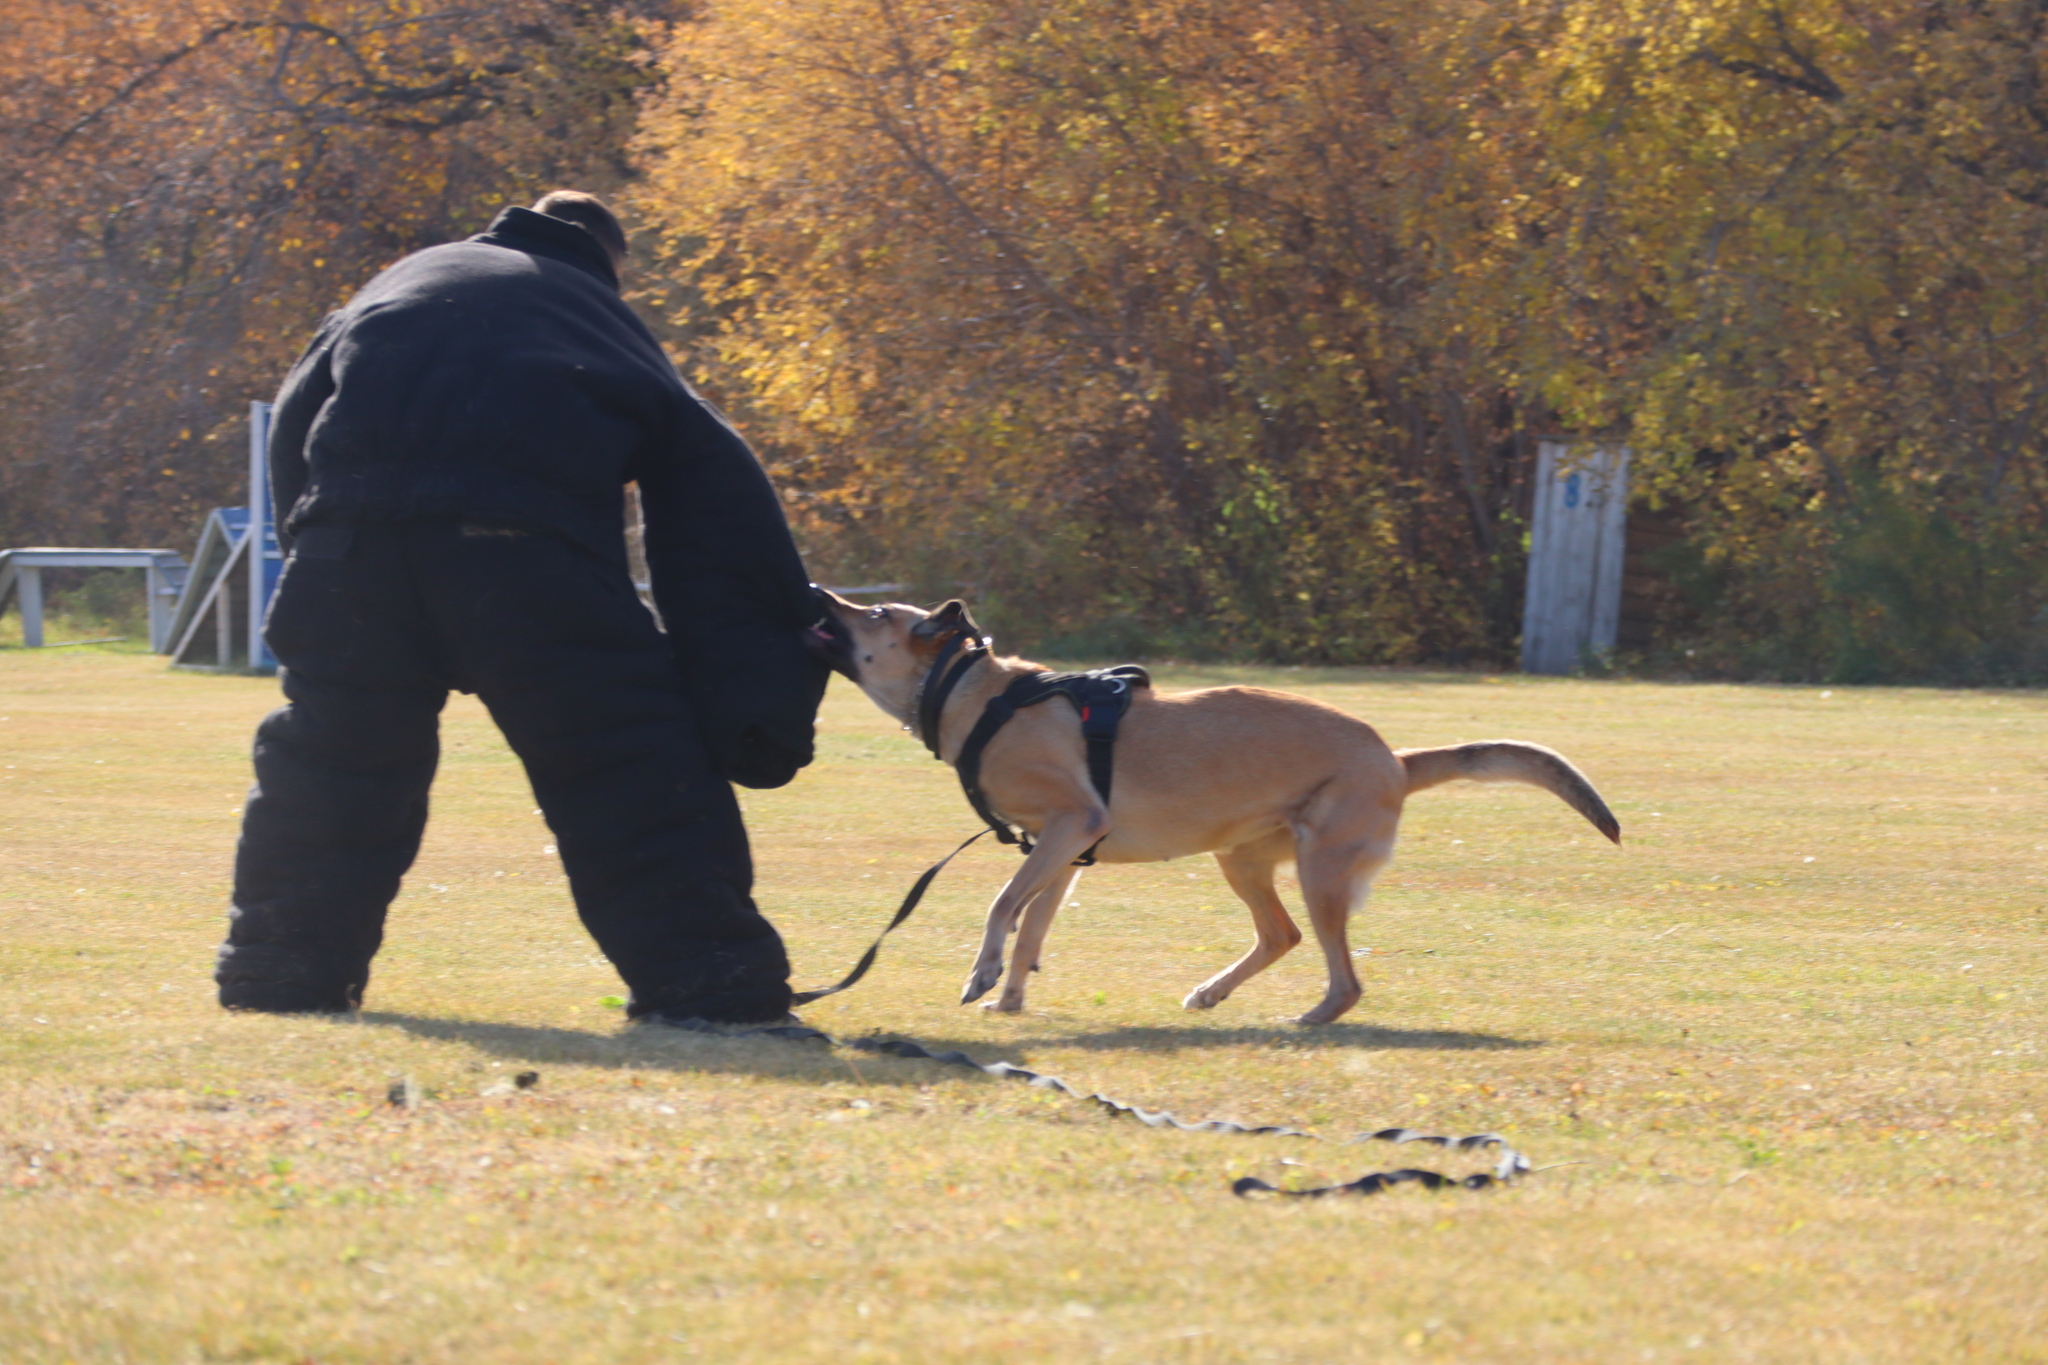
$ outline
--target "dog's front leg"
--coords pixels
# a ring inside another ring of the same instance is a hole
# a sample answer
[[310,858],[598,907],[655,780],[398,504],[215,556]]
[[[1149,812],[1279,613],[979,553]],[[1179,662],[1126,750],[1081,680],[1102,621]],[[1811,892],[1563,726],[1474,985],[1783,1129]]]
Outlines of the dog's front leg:
[[962,1004],[977,1000],[996,985],[1002,974],[1005,943],[1011,928],[1027,905],[1068,869],[1073,860],[1107,834],[1110,826],[1107,813],[1098,807],[1058,816],[1046,823],[1034,848],[1018,872],[993,901],[988,912],[981,949],[962,993]]
[[984,1003],[982,1008],[1001,1012],[1019,1012],[1023,1008],[1030,975],[1037,968],[1043,943],[1052,921],[1067,898],[1082,869],[1069,865],[1060,869],[1049,884],[1030,900],[1023,912],[1008,970],[999,1000]]

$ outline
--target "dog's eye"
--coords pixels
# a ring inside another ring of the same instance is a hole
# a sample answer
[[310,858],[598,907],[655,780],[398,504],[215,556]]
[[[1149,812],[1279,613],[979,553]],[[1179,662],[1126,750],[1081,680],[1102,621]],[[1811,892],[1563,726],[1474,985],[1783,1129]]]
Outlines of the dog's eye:
[[870,609],[867,615],[870,620],[880,621],[887,618],[887,608],[883,606],[877,606]]

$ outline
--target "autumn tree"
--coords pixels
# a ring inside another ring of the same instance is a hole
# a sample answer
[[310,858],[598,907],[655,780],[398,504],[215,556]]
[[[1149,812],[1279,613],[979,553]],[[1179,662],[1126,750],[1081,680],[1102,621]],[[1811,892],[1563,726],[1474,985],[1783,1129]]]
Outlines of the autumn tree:
[[1692,504],[1696,643],[1724,671],[1815,677],[2048,678],[2048,469],[2041,429],[2048,389],[2048,101],[2043,85],[2045,7],[2037,3],[1660,3],[1549,9],[1542,141],[1549,165],[1576,189],[1547,221],[1543,292],[1558,302],[1550,396],[1576,425],[1631,439],[1660,489]]
[[672,94],[650,116],[642,211],[668,224],[671,253],[718,321],[700,362],[757,416],[819,552],[866,571],[913,575],[934,593],[965,583],[1000,619],[1041,636],[1121,614],[1146,622],[1139,645],[1336,660],[1501,655],[1512,648],[1520,529],[1515,514],[1527,432],[1499,326],[1461,326],[1464,272],[1486,270],[1493,164],[1467,155],[1471,103],[1497,78],[1473,47],[1484,7],[1320,3],[836,0],[797,6],[722,3],[667,49]]
[[0,103],[0,220],[6,230],[0,317],[0,430],[0,542],[184,543],[199,509],[242,497],[241,422],[248,398],[268,396],[314,323],[377,269],[410,250],[479,231],[495,208],[564,182],[605,192],[622,182],[635,93],[652,79],[629,15],[572,0],[505,0],[483,7],[438,0],[190,0],[148,5],[118,0],[19,0],[0,39],[11,77]]
[[2047,665],[2041,486],[2043,129],[2040,3],[1471,0],[1447,5],[1378,0],[1028,0],[1024,3],[721,0],[664,51],[673,82],[648,119],[645,211],[662,220],[703,366],[767,433],[819,553],[938,592],[963,584],[1037,636],[1124,615],[1147,623],[1131,644],[1332,660],[1504,657],[1514,646],[1527,454],[1534,436],[1559,432],[1633,447],[1643,496],[1684,507],[1693,534],[1669,567],[1688,595],[1663,632],[1707,669],[1792,676],[2034,676]]
[[0,537],[177,542],[195,509],[238,494],[241,404],[267,391],[318,314],[403,251],[475,231],[497,205],[552,183],[626,192],[660,242],[635,284],[690,374],[740,415],[784,488],[821,577],[911,579],[930,596],[966,590],[1005,631],[1094,653],[1146,650],[1330,661],[1511,660],[1517,644],[1532,445],[1553,433],[1631,446],[1639,497],[1683,513],[1689,534],[1663,565],[1678,588],[1659,640],[1667,663],[1739,676],[2048,679],[2048,372],[2047,0],[960,0],[714,0],[699,9],[520,0],[475,9],[446,0],[20,0],[0,38],[11,76],[1,93]]

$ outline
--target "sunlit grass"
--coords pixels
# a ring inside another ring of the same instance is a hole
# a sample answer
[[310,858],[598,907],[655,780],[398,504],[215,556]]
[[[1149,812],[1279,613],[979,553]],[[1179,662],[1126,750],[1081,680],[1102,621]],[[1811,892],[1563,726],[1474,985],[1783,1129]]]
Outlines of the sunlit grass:
[[[888,1032],[1022,1062],[1178,1114],[1304,1125],[1335,1138],[1389,1125],[1503,1133],[1551,1169],[1510,1190],[1279,1204],[1233,1200],[1235,1176],[1319,1184],[1419,1158],[1377,1147],[1155,1132],[1018,1085],[842,1049],[622,1030],[614,978],[578,926],[522,776],[473,700],[455,699],[427,846],[398,903],[360,1020],[230,1018],[214,1008],[209,979],[254,723],[275,701],[274,682],[167,672],[154,658],[5,650],[0,677],[0,1360],[39,1361],[1147,1361],[2048,1360],[2048,1185],[2039,1133],[2048,1113],[2048,701],[2039,694],[1655,685],[1373,672],[1158,668],[1167,686],[1248,679],[1308,692],[1368,717],[1397,745],[1512,736],[1559,747],[1592,776],[1625,827],[1620,851],[1532,789],[1452,786],[1416,798],[1395,860],[1360,920],[1369,995],[1345,1024],[1310,1032],[1281,1023],[1321,994],[1317,956],[1302,950],[1210,1014],[1183,1014],[1178,999],[1250,940],[1249,921],[1207,860],[1086,872],[1021,1018],[954,1005],[983,909],[1016,857],[983,844],[956,862],[865,984],[807,1014],[837,1035]],[[920,870],[973,828],[951,776],[854,693],[834,687],[816,765],[785,791],[746,794],[764,907],[789,937],[800,986],[836,980]],[[386,1102],[410,1076],[419,1107]]]

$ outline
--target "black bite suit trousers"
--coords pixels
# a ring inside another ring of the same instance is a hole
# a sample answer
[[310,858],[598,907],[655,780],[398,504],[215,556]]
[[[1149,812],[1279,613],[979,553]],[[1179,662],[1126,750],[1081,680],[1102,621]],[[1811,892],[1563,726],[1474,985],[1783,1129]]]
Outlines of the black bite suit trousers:
[[438,717],[451,687],[479,695],[522,762],[558,847],[582,921],[632,991],[629,1013],[746,1021],[779,1018],[790,1005],[782,940],[752,904],[750,851],[734,794],[708,760],[670,650],[623,570],[558,537],[445,520],[304,529],[271,605],[265,636],[280,665],[287,704],[261,722],[255,742],[256,785],[247,803],[236,861],[231,925],[215,973],[224,1006],[265,1010],[344,1010],[359,1004],[389,905],[419,848],[438,754]]

